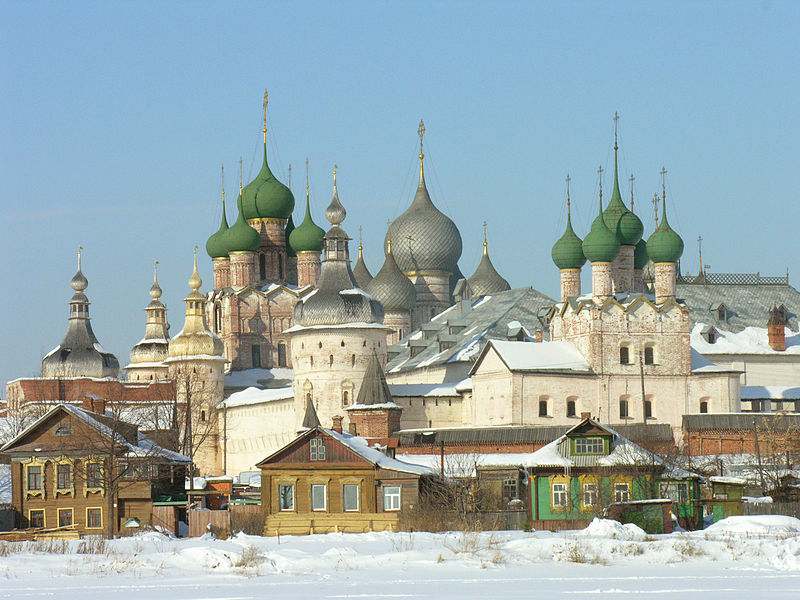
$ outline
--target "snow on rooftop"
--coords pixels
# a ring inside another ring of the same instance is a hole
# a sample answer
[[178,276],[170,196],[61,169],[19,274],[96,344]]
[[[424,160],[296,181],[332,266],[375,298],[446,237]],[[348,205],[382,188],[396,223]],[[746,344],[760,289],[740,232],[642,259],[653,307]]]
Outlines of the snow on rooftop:
[[379,329],[389,331],[392,329],[380,323],[354,322],[350,323],[336,324],[315,325],[307,326],[295,325],[283,331],[283,333],[289,333],[312,330],[341,329],[348,329],[352,328],[365,329]]
[[800,400],[800,387],[776,386],[740,386],[740,395],[741,399],[751,399]]
[[389,457],[379,450],[375,448],[369,447],[367,440],[361,437],[326,429],[327,433],[367,460],[380,467],[385,469],[421,475],[429,475],[434,474],[434,470],[424,466]]
[[283,400],[292,399],[294,396],[293,386],[286,387],[262,389],[254,387],[249,387],[241,391],[233,393],[229,397],[218,404],[218,408],[229,408],[243,406],[248,406]]
[[734,369],[720,367],[709,360],[693,347],[691,349],[691,368],[692,372],[697,373],[724,372],[729,372]]
[[292,380],[294,376],[293,370],[289,368],[278,367],[270,369],[265,369],[261,368],[236,371],[232,371],[225,374],[225,387],[256,387],[264,384],[263,382],[276,379],[283,379]]
[[769,345],[767,329],[762,327],[747,327],[736,334],[713,325],[717,332],[715,344],[710,343],[700,334],[707,324],[703,323],[696,323],[692,329],[690,337],[691,346],[703,354],[783,354],[800,355],[800,332],[794,332],[787,327],[785,331],[785,337],[786,347],[785,351],[775,351]]
[[571,342],[564,341],[534,342],[522,342],[495,340],[490,340],[492,345],[510,370],[567,370],[588,373],[592,371],[583,356]]

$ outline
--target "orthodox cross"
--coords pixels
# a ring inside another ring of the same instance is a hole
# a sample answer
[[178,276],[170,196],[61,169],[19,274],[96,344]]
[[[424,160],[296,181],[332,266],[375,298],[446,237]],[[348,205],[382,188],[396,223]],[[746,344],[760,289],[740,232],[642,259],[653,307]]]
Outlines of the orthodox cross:
[[570,194],[570,184],[571,178],[569,174],[568,173],[566,177],[567,193],[567,203],[568,213],[569,215],[571,205]]
[[243,160],[241,156],[240,157],[239,163],[240,167],[240,187],[239,185],[240,191],[240,195],[243,187]]
[[423,119],[419,122],[418,133],[420,140],[420,159],[424,158],[423,149],[423,137],[426,131]]
[[619,117],[617,112],[615,110],[615,115],[613,119],[614,121],[614,126],[615,144],[614,148],[616,153],[618,148],[617,139],[617,133],[618,123]]
[[484,248],[484,254],[487,254],[488,243],[487,238],[487,221],[484,220],[483,223],[484,243],[483,242]]
[[293,165],[289,164],[288,169],[288,186],[291,191],[292,183],[292,166]]
[[307,197],[309,194],[309,160],[307,156],[305,163],[306,163],[306,187]]
[[654,193],[654,198],[653,196],[652,202],[654,209],[654,216],[656,230],[658,227],[658,213],[659,199],[657,193]]
[[665,199],[666,192],[665,191],[665,177],[667,173],[667,171],[663,166],[660,172],[660,173],[662,177],[662,199],[666,200]]
[[338,165],[336,163],[334,166],[333,176],[334,180],[334,185],[336,185],[336,181]]
[[600,193],[599,191],[601,204],[602,206],[602,174],[604,170],[601,164],[598,169],[599,179]]
[[266,143],[267,121],[267,117],[268,95],[268,91],[265,89],[263,101],[263,125],[264,143]]
[[225,193],[224,172],[224,164],[222,164],[221,167],[221,179],[222,191],[223,207],[223,211],[225,210],[224,206],[225,198]]
[[629,180],[630,184],[631,200],[631,210],[633,213],[634,207],[634,192],[633,187],[635,179],[634,175],[632,174],[631,173]]
[[702,236],[699,236],[697,240],[698,244],[699,262],[699,268],[698,275],[701,275],[703,272],[702,248]]

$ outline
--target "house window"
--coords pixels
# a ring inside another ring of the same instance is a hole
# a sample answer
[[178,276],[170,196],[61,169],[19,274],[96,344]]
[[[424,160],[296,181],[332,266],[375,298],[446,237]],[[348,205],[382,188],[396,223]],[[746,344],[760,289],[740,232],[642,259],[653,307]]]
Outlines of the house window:
[[62,424],[57,427],[55,431],[55,436],[67,436],[72,435],[73,431],[71,425],[66,424]]
[[598,492],[598,488],[597,483],[587,483],[589,482],[583,484],[583,505],[586,507],[593,507],[597,504]]
[[625,419],[629,417],[628,406],[628,400],[622,398],[619,402],[619,415],[621,419]]
[[286,367],[287,365],[286,344],[283,342],[278,342],[278,367]]
[[100,463],[88,463],[86,466],[86,488],[98,488],[102,487],[102,471]]
[[325,449],[324,442],[321,438],[317,438],[310,440],[310,461],[322,461],[326,460],[326,453]]
[[280,484],[278,487],[279,510],[284,511],[294,511],[294,485],[290,484]]
[[575,417],[576,415],[576,404],[574,400],[569,400],[567,401],[566,412],[566,416],[569,417]]
[[401,486],[383,486],[383,505],[384,511],[399,511],[401,506]]
[[679,483],[661,483],[659,487],[659,496],[662,498],[670,498],[673,502],[685,504],[688,503],[688,483],[683,482]]
[[620,346],[620,364],[630,364],[630,350],[628,346]]
[[70,508],[64,508],[62,509],[58,509],[58,527],[65,527],[73,525],[73,510]]
[[27,491],[42,491],[42,466],[27,466]]
[[540,400],[539,403],[539,417],[545,417],[548,415],[547,404],[547,400]]
[[343,391],[342,400],[342,406],[346,407],[349,403],[349,396],[348,391]]
[[644,364],[649,365],[654,365],[654,348],[651,344],[644,347]]
[[123,479],[135,479],[135,474],[134,469],[128,463],[124,462],[120,462],[118,465],[119,473]]
[[29,527],[34,528],[45,528],[45,510],[30,510],[29,513]]
[[552,483],[552,503],[554,507],[567,507],[567,483]]
[[700,413],[708,413],[708,402],[706,401],[701,401],[700,404]]
[[614,502],[626,502],[630,501],[630,483],[614,483]]
[[343,505],[344,511],[359,511],[359,484],[345,484],[343,487]]
[[252,368],[262,368],[261,358],[260,345],[253,345],[251,348]]
[[86,508],[86,528],[102,528],[102,508]]
[[326,510],[326,484],[311,484],[311,503],[313,511],[322,511]]
[[604,454],[604,446],[603,439],[599,437],[588,437],[586,438],[577,438],[575,441],[575,450],[576,454],[581,455]]
[[518,481],[516,478],[504,480],[502,486],[502,494],[504,503],[508,503],[513,500],[518,499]]
[[206,412],[205,410],[201,410],[200,419],[201,422],[205,422],[206,420]]
[[644,413],[645,419],[649,419],[652,418],[652,401],[650,400],[645,400],[644,405]]
[[71,465],[67,464],[57,464],[57,490],[65,490],[71,488]]

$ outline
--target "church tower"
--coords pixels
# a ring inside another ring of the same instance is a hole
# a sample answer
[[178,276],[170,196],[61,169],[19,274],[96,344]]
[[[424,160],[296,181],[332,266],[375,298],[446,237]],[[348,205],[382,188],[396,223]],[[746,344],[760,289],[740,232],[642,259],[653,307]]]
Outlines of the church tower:
[[412,328],[416,328],[452,305],[452,276],[458,272],[458,263],[462,250],[462,240],[458,229],[451,219],[438,210],[432,202],[425,183],[424,168],[423,137],[426,130],[421,120],[418,132],[420,139],[420,165],[418,186],[412,205],[391,224],[384,241],[384,251],[388,253],[388,240],[393,239],[393,255],[399,267],[416,287],[416,302],[412,317]]
[[185,323],[182,330],[169,341],[167,362],[169,375],[175,382],[182,443],[181,452],[193,459],[196,467],[201,475],[219,473],[221,462],[217,451],[219,434],[216,407],[223,397],[225,359],[223,355],[223,342],[207,328],[205,316],[205,296],[199,291],[202,284],[197,268],[197,247],[195,247],[193,272],[189,282],[191,291],[185,299],[186,305]]
[[332,226],[324,236],[325,255],[316,289],[308,293],[296,303],[293,315],[294,326],[286,332],[291,336],[291,350],[294,373],[295,413],[298,425],[310,400],[323,425],[330,426],[334,417],[343,415],[347,407],[353,404],[371,357],[375,354],[383,368],[387,359],[386,339],[389,328],[383,325],[384,309],[378,301],[357,287],[350,265],[349,252],[349,237],[340,226],[347,214],[339,199],[338,190],[335,184],[333,198],[326,211],[326,217]]
[[133,381],[144,380],[162,380],[168,378],[168,366],[164,361],[169,357],[169,344],[168,335],[169,325],[167,321],[166,307],[160,299],[162,290],[158,283],[157,274],[158,261],[156,260],[154,270],[154,282],[150,289],[151,302],[146,306],[146,325],[144,338],[133,347],[130,354],[130,363],[125,369],[128,373],[128,378]]
[[577,297],[581,295],[581,270],[586,261],[586,257],[583,252],[581,238],[574,232],[571,222],[571,204],[569,188],[570,178],[568,174],[566,179],[567,187],[567,223],[565,232],[553,246],[551,252],[552,259],[560,271],[560,299],[563,303],[570,297]]
[[665,182],[666,170],[662,168],[662,218],[656,230],[647,241],[647,252],[655,267],[655,278],[654,287],[656,304],[660,304],[670,299],[674,300],[676,291],[677,263],[683,252],[684,244],[680,236],[672,229],[667,220],[666,205],[666,192]]
[[486,228],[486,224],[484,221],[484,232],[483,253],[479,264],[474,273],[467,281],[468,286],[472,298],[477,298],[510,290],[510,285],[496,270],[489,256]]
[[[308,160],[306,160],[306,208],[304,220],[298,227],[293,230],[289,237],[289,243],[292,249],[296,253],[297,271],[297,285],[301,288],[309,285],[315,286],[320,274],[321,261],[320,257],[323,249],[325,231],[315,224],[311,215],[310,202],[310,190],[308,174]],[[334,175],[334,186],[336,185]]]
[[[582,245],[583,254],[590,261],[592,274],[592,295],[597,301],[602,301],[613,296],[613,287],[612,266],[620,251],[620,245],[617,237],[608,227],[604,219],[602,201],[602,180],[601,178],[599,194],[599,210],[598,215],[593,222],[589,233],[584,239]],[[598,171],[602,178],[602,166]]]
[[385,311],[384,324],[392,329],[388,337],[387,343],[391,345],[396,343],[411,332],[412,322],[412,311],[415,305],[416,293],[415,287],[397,265],[392,252],[392,240],[388,239],[387,250],[384,264],[378,273],[367,284],[364,290],[379,300]]

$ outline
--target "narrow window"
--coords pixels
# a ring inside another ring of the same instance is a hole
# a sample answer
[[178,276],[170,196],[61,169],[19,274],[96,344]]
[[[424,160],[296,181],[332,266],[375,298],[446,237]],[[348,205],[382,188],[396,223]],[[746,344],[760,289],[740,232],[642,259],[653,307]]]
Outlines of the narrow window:
[[333,355],[329,355],[329,365],[332,366],[333,364]]
[[589,482],[583,484],[583,503],[585,507],[594,507],[597,503],[597,483],[587,483]]
[[314,360],[312,355],[310,358],[310,367],[313,367],[314,365]]
[[654,365],[654,346],[646,346],[644,350],[644,363],[647,365]]
[[625,399],[621,399],[619,402],[619,415],[622,420],[629,417],[628,409],[628,401]]
[[58,527],[64,527],[71,526],[73,523],[73,510],[70,508],[63,509],[58,509]]
[[519,498],[518,493],[518,481],[515,477],[514,479],[507,479],[503,481],[502,487],[502,491],[503,501],[505,505],[512,501]]
[[45,528],[45,514],[44,510],[31,510],[29,513],[29,526],[32,528]]
[[251,348],[252,368],[262,368],[261,358],[260,345],[254,344]]
[[57,464],[57,489],[62,490],[71,488],[71,465],[65,464]]
[[567,403],[567,417],[575,417],[576,415],[576,405],[574,400],[568,400]]
[[353,366],[355,365],[356,357],[354,353],[352,356],[351,354],[351,366]]
[[567,485],[564,483],[552,483],[552,503],[554,507],[567,507]]
[[355,512],[359,510],[359,484],[345,484],[343,487],[343,507],[345,512]]
[[87,508],[87,528],[102,528],[102,510],[99,508]]
[[283,342],[278,342],[278,367],[286,367],[287,365],[286,344]]
[[342,348],[343,347],[345,346],[345,345],[344,341],[342,340],[340,344]]
[[384,511],[399,511],[401,506],[401,486],[383,486],[383,503]]
[[539,403],[539,417],[545,417],[548,415],[547,406],[547,400],[540,400]]
[[282,484],[278,486],[279,510],[284,511],[290,511],[294,510],[294,485],[288,484],[289,485]]
[[627,346],[620,346],[620,364],[629,364],[629,347]]
[[652,418],[652,402],[649,400],[645,400],[644,404],[644,408],[645,418],[648,419]]
[[326,460],[326,452],[324,442],[321,438],[315,438],[310,441],[310,461],[322,461]]
[[259,254],[259,274],[261,280],[266,280],[266,258],[264,254]]
[[29,466],[27,469],[27,490],[32,491],[38,491],[42,490],[42,466]]
[[342,400],[342,406],[345,407],[349,405],[349,396],[348,391],[343,391]]
[[700,404],[700,413],[708,413],[708,402],[706,401],[701,401]]
[[311,484],[311,502],[313,511],[326,511],[326,484]]
[[201,422],[205,422],[206,420],[206,412],[205,410],[201,410],[200,419]]
[[627,483],[614,483],[614,502],[626,502],[630,501],[630,485]]

